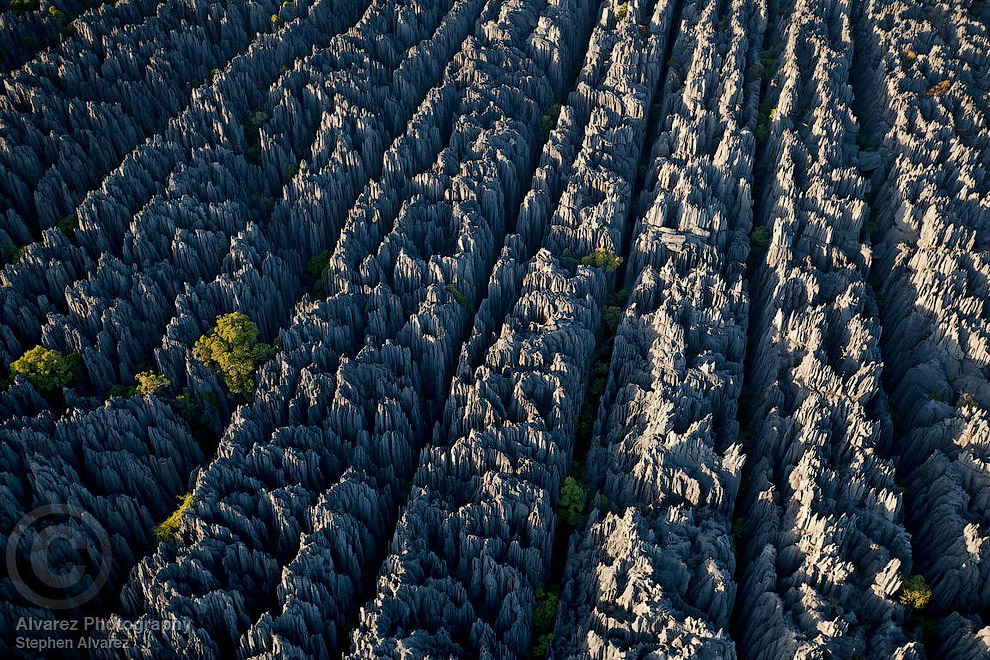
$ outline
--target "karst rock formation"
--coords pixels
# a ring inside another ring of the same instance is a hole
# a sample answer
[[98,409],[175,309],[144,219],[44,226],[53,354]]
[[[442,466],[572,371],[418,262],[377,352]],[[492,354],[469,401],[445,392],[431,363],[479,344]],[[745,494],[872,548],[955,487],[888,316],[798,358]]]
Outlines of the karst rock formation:
[[[0,646],[10,658],[483,660],[977,660],[990,658],[990,0],[0,0],[0,536],[9,570],[0,576]],[[45,562],[64,581],[41,588],[24,572]],[[23,637],[64,642],[58,651],[20,645]],[[210,359],[203,347],[211,335],[227,353]],[[101,623],[81,630],[57,624],[86,617]],[[44,632],[22,632],[27,619],[50,624]]]

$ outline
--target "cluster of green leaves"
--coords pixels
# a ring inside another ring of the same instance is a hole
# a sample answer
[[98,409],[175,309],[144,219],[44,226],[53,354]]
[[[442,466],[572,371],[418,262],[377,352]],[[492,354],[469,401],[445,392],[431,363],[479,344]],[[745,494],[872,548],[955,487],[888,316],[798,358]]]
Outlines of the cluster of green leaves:
[[755,135],[757,142],[761,145],[765,144],[769,136],[769,127],[775,116],[775,109],[772,105],[772,101],[768,98],[761,103],[758,115]]
[[307,263],[306,272],[316,277],[321,277],[328,267],[332,256],[332,252],[328,250],[324,250],[310,259]]
[[61,231],[71,240],[75,240],[75,233],[79,228],[78,218],[74,215],[67,216],[57,223],[57,228]]
[[550,106],[547,111],[542,117],[544,140],[548,137],[550,133],[556,126],[558,122],[561,110],[561,105],[558,103]]
[[171,381],[166,377],[158,374],[151,370],[147,370],[135,374],[135,385],[130,386],[118,385],[113,385],[107,393],[108,396],[113,396],[128,397],[138,395],[146,395],[159,394],[165,389],[171,386]]
[[40,6],[40,0],[11,0],[10,5],[10,9],[14,12],[16,16],[20,16],[25,13],[38,10]]
[[11,363],[10,367],[12,374],[21,374],[37,389],[43,393],[52,393],[57,392],[67,385],[75,375],[81,358],[77,352],[65,355],[58,351],[40,346],[36,346],[26,352],[18,359]]
[[922,610],[927,606],[933,593],[922,575],[913,575],[904,579],[900,589],[897,594],[897,598],[900,603],[906,607],[916,610]]
[[275,354],[275,347],[258,341],[259,333],[258,326],[247,316],[239,312],[235,312],[217,317],[215,327],[196,341],[193,351],[195,357],[221,374],[229,390],[234,393],[249,397],[254,389],[254,372],[258,364]]
[[775,57],[766,54],[759,62],[752,64],[747,72],[747,76],[749,80],[767,82],[772,75],[775,64]]
[[545,657],[548,648],[555,637],[553,633],[559,600],[557,590],[552,587],[547,590],[537,589],[535,593],[536,599],[536,604],[533,623],[534,635],[537,639],[530,652],[530,659],[535,660]]
[[[267,113],[260,109],[250,115],[242,124],[246,141],[248,145],[245,151],[245,157],[254,163],[258,163],[260,159],[260,127],[271,117]],[[275,14],[273,18],[278,17]]]
[[199,500],[191,493],[187,493],[180,497],[180,503],[176,510],[164,521],[153,529],[156,539],[160,542],[168,542],[173,540],[180,529],[183,518],[187,515],[194,505]]
[[943,80],[929,88],[926,94],[931,97],[941,97],[947,95],[951,88],[951,82],[947,80]]
[[473,312],[474,306],[465,294],[460,291],[455,285],[451,284],[446,286],[446,290],[451,293],[455,301],[470,312]]
[[19,246],[9,243],[0,243],[0,251],[6,263],[12,264],[17,262],[23,254],[24,248],[23,246]]
[[624,19],[628,14],[628,2],[623,2],[616,8],[615,15],[618,20]]
[[561,487],[557,512],[560,518],[568,525],[575,527],[581,524],[584,519],[583,513],[585,505],[585,490],[582,484],[573,476],[567,476]]
[[286,168],[284,179],[288,181],[295,177],[300,171],[298,164],[290,163]]
[[621,264],[623,260],[613,252],[603,249],[597,249],[584,257],[578,262],[582,265],[598,268],[606,272],[614,272]]
[[737,517],[733,522],[732,533],[737,542],[737,543],[746,537],[749,532],[748,525],[745,518],[741,517]]
[[770,243],[770,233],[767,227],[763,226],[757,226],[752,229],[750,236],[750,242],[751,250],[761,254],[766,252]]

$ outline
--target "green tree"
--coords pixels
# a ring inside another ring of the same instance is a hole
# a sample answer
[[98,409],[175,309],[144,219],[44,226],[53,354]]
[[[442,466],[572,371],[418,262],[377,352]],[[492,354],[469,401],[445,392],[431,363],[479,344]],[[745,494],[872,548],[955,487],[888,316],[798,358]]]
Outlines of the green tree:
[[136,390],[138,394],[156,394],[171,385],[171,381],[166,377],[149,370],[136,374],[135,379],[137,383]]
[[75,235],[75,231],[79,228],[78,218],[74,215],[69,215],[57,223],[58,229],[64,233],[68,238],[73,239]]
[[446,285],[446,290],[450,292],[456,302],[469,311],[473,311],[473,305],[466,295],[462,292],[453,284]]
[[33,386],[43,392],[54,392],[60,390],[75,376],[80,356],[76,353],[65,355],[58,351],[37,346],[25,353],[11,364],[10,368],[12,373],[24,375]]
[[535,593],[537,602],[534,612],[534,628],[539,633],[543,633],[553,629],[557,611],[558,603],[558,595],[552,591],[545,591],[541,589],[537,589]]
[[325,272],[328,267],[332,257],[332,253],[328,250],[324,250],[310,259],[307,263],[306,270],[308,273],[319,278]]
[[542,117],[544,140],[556,126],[558,122],[561,109],[561,105],[558,103],[550,106],[547,111]]
[[750,243],[753,250],[760,252],[766,251],[769,246],[770,240],[770,234],[768,229],[763,226],[758,226],[752,229],[750,237]]
[[180,503],[177,509],[164,521],[153,529],[156,539],[160,542],[166,542],[174,539],[180,528],[183,518],[188,514],[192,507],[198,500],[191,492],[179,497]]
[[40,0],[11,0],[10,5],[10,9],[18,16],[22,15],[23,13],[37,10],[40,6]]
[[608,250],[602,249],[597,249],[580,260],[579,264],[599,268],[607,272],[614,272],[621,264],[623,260],[614,253]]
[[545,658],[548,648],[555,638],[554,633],[547,633],[540,636],[537,642],[533,647],[530,654],[530,658],[538,659]]
[[258,364],[275,354],[275,347],[258,341],[259,331],[258,326],[247,316],[238,312],[217,317],[215,327],[196,341],[193,351],[194,356],[222,375],[227,386],[233,393],[250,396],[254,388],[254,372]]
[[558,514],[564,522],[572,526],[577,526],[583,519],[582,513],[584,508],[585,492],[583,487],[579,481],[573,477],[569,476],[564,479],[561,489],[559,503]]
[[903,606],[918,610],[924,609],[929,603],[932,593],[923,576],[919,575],[913,575],[904,579],[897,595],[898,600]]

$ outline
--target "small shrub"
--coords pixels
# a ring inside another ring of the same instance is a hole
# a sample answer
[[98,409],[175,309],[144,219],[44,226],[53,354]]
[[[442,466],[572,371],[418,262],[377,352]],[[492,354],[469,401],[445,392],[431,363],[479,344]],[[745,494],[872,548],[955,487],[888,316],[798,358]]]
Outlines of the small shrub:
[[[248,146],[245,150],[245,155],[248,160],[257,163],[260,158],[260,128],[271,116],[259,109],[246,118],[242,125],[246,142]],[[273,19],[277,18],[277,15],[273,15]]]
[[11,0],[10,4],[10,8],[18,17],[27,12],[39,10],[40,4],[40,0]]
[[950,81],[944,80],[934,85],[927,90],[927,95],[931,97],[942,97],[949,93],[951,86]]
[[41,392],[54,392],[63,388],[75,375],[79,361],[79,354],[75,353],[65,355],[58,351],[40,346],[36,346],[10,364],[11,373],[24,375],[31,384]]
[[565,523],[572,526],[577,526],[582,522],[585,496],[585,492],[583,487],[579,481],[573,477],[569,476],[564,479],[561,489],[558,510],[558,514]]
[[292,163],[287,166],[285,173],[285,179],[290,180],[296,176],[299,172],[299,167],[296,163]]
[[332,256],[332,252],[328,250],[324,250],[310,259],[307,263],[306,272],[316,277],[321,277],[328,267]]
[[542,119],[543,130],[545,139],[558,123],[561,110],[561,105],[559,103],[551,105],[548,109],[547,112],[543,114]]
[[555,634],[551,633],[540,635],[536,644],[532,647],[531,654],[530,653],[532,659],[537,660],[545,657],[548,649],[555,638]]
[[770,234],[768,229],[764,226],[758,226],[752,229],[750,237],[750,245],[753,250],[759,252],[763,252],[768,249],[770,241]]
[[456,302],[466,309],[470,311],[473,309],[473,305],[464,293],[463,293],[453,284],[446,285],[446,290],[450,292]]
[[616,330],[622,318],[622,308],[615,306],[606,306],[603,311],[602,316],[603,323],[607,332],[612,335]]
[[553,630],[558,606],[558,595],[552,591],[545,591],[541,589],[537,589],[535,593],[537,602],[534,611],[534,628],[537,633],[543,633]]
[[270,18],[272,24],[278,24],[282,22],[282,20],[279,15],[278,13],[273,13]]
[[913,575],[904,579],[897,595],[898,602],[907,607],[917,610],[924,609],[929,603],[932,593],[923,576],[919,575]]
[[876,232],[878,227],[874,221],[870,220],[866,220],[861,227],[860,236],[861,240],[872,237]]
[[180,529],[183,518],[188,514],[192,507],[198,500],[192,493],[188,493],[180,498],[180,503],[178,507],[167,519],[153,529],[156,539],[160,542],[168,542],[173,540]]
[[732,533],[735,539],[738,541],[746,537],[749,532],[748,525],[745,518],[739,517],[734,520],[732,528]]
[[254,388],[254,372],[258,364],[274,355],[276,349],[272,346],[258,341],[259,331],[258,326],[247,316],[238,312],[217,317],[215,327],[196,341],[193,351],[195,357],[221,374],[227,386],[232,393],[250,396]]
[[900,50],[900,55],[904,63],[911,63],[915,61],[917,57],[916,53],[912,48],[906,47]]
[[66,14],[55,6],[49,6],[48,11],[48,18],[53,21],[65,24],[68,22],[68,18]]
[[71,215],[64,218],[57,223],[57,228],[65,234],[69,238],[74,240],[75,232],[79,227],[78,219],[75,215]]
[[157,394],[161,391],[171,386],[171,381],[166,377],[149,370],[136,374],[135,379],[137,383],[136,392],[143,395]]
[[134,386],[128,386],[119,384],[115,384],[106,391],[104,398],[108,399],[112,397],[123,397],[125,398],[135,396],[137,392],[137,388]]
[[621,264],[623,260],[614,253],[608,250],[602,249],[597,249],[580,260],[580,264],[597,268],[609,273],[615,271]]
[[24,248],[20,246],[18,246],[8,243],[0,244],[0,252],[2,252],[5,262],[12,264],[18,262],[23,254]]
[[624,19],[628,14],[628,2],[624,2],[616,8],[615,15],[618,20]]
[[626,307],[630,294],[630,288],[624,288],[616,291],[609,296],[607,300],[607,306],[615,306],[623,309]]

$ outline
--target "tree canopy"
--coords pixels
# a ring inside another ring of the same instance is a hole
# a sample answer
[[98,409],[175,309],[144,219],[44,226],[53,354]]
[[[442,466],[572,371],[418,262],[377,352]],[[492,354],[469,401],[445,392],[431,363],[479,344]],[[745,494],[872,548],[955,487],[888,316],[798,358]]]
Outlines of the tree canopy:
[[259,331],[258,326],[247,316],[239,311],[217,317],[215,327],[196,341],[193,351],[194,356],[222,375],[225,383],[231,392],[248,396],[253,392],[255,384],[253,374],[258,364],[275,354],[275,347],[258,341]]
[[40,346],[36,346],[10,364],[11,373],[24,375],[33,386],[43,392],[55,392],[64,387],[75,375],[77,369],[79,355],[74,353],[65,355],[58,351]]

